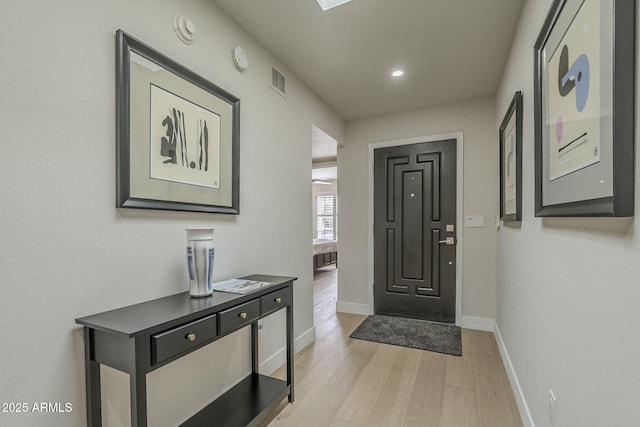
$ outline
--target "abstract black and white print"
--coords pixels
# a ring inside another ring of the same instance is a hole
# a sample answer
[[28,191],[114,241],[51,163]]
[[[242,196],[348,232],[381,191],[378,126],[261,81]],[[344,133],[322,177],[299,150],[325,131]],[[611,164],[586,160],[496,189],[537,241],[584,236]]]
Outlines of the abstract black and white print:
[[220,116],[210,111],[171,93],[151,83],[150,96],[151,109],[150,120],[150,178],[220,189]]

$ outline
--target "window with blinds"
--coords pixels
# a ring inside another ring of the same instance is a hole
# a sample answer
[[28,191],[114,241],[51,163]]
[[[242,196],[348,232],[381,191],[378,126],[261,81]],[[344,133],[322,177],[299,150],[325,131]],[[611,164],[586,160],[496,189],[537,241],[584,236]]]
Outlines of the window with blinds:
[[336,224],[336,199],[335,194],[328,193],[330,194],[322,194],[317,196],[317,214],[316,218],[317,228],[316,238],[321,239],[336,240],[337,235]]

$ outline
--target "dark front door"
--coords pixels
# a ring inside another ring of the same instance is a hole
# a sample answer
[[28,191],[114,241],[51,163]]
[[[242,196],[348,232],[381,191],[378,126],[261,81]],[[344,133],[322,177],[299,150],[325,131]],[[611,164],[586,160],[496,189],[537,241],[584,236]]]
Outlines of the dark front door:
[[388,314],[444,322],[455,322],[455,294],[456,176],[456,140],[444,140],[378,149],[374,150],[374,303],[375,314]]

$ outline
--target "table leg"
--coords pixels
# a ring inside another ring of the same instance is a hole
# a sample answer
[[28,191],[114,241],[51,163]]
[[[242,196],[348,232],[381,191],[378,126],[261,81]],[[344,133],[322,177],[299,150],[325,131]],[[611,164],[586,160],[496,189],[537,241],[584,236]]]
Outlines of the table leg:
[[290,392],[288,398],[290,403],[294,403],[294,348],[293,325],[293,303],[286,308],[286,336],[287,344],[286,342],[287,383],[290,387]]
[[130,390],[131,412],[131,427],[147,427],[147,404],[146,381],[146,375],[144,363],[145,347],[142,338],[138,337],[130,339],[130,344],[129,353],[131,370],[130,374]]
[[87,422],[88,427],[102,427],[101,410],[101,391],[100,364],[93,360],[93,341],[94,334],[92,328],[84,327],[85,364],[86,398]]
[[252,369],[252,373],[256,376],[259,372],[259,353],[258,346],[259,348],[258,342],[259,344],[258,335],[258,321],[251,323],[251,347]]

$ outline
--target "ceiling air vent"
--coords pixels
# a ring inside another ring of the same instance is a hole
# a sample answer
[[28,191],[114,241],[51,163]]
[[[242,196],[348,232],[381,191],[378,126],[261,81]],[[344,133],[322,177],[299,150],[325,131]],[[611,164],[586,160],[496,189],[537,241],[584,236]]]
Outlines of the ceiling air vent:
[[271,81],[271,88],[273,89],[282,96],[286,98],[286,87],[285,82],[286,80],[284,75],[276,68],[272,64],[271,68],[271,72],[272,76]]

